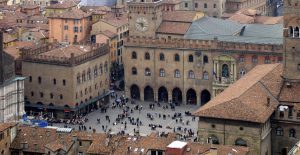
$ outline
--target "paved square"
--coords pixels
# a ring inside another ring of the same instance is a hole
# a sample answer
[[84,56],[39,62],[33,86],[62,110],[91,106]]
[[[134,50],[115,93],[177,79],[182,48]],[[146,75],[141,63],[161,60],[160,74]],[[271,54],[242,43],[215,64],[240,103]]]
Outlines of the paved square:
[[[127,134],[133,135],[135,130],[136,132],[138,129],[141,135],[149,135],[152,131],[167,132],[177,132],[183,135],[188,135],[189,130],[193,132],[196,137],[197,125],[198,119],[193,120],[193,117],[185,115],[186,111],[192,112],[196,110],[200,106],[194,105],[184,105],[176,106],[175,110],[170,108],[169,104],[165,103],[160,103],[160,107],[153,102],[143,102],[135,100],[135,104],[131,104],[131,100],[127,104],[129,107],[128,116],[116,124],[116,119],[118,115],[123,113],[123,109],[126,109],[120,107],[112,108],[112,102],[116,99],[112,98],[111,99],[110,107],[108,108],[106,114],[99,109],[90,113],[84,117],[89,120],[84,124],[88,131],[92,132],[93,129],[100,133],[106,132],[102,129],[107,127],[106,131],[111,130],[111,134],[112,133],[116,134],[123,130]],[[75,130],[79,130],[79,125],[75,125],[59,123],[60,124],[53,124],[53,126],[63,127],[66,125],[69,127],[75,128]],[[130,124],[129,116],[133,121],[135,123],[138,118],[142,125],[138,126],[136,124]],[[182,118],[178,117],[173,119],[174,113],[181,113]],[[150,124],[157,125],[154,131],[149,125]],[[133,108],[138,105],[140,108],[142,105],[142,110],[135,109]],[[150,110],[150,104],[155,104],[154,108]],[[149,119],[149,114],[153,116],[153,120]],[[106,120],[106,116],[109,116],[110,121]],[[168,104],[168,109],[162,108]],[[97,119],[100,119],[100,123],[98,123]],[[167,116],[163,119],[163,115]],[[125,127],[125,121],[126,123],[126,130]],[[182,130],[178,130],[179,127]]]

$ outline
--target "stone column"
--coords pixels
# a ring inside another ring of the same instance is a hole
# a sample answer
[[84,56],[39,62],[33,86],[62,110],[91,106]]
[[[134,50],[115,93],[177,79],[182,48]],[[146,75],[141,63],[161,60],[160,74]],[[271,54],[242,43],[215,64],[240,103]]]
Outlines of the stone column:
[[182,90],[182,102],[183,104],[187,104],[186,99],[186,94],[187,90],[183,89],[185,90]]
[[144,91],[143,88],[142,90],[140,86],[140,100],[143,101],[144,101]]
[[153,90],[154,94],[154,101],[158,101],[158,91],[155,87]]
[[219,67],[220,69],[220,65],[218,60],[217,63],[216,70],[216,74],[218,79],[217,79],[218,81],[220,76],[221,77],[220,71]]
[[[197,93],[196,89],[195,92],[196,90],[196,103],[197,105],[201,105],[201,92],[199,92]],[[197,96],[197,94],[198,94],[198,95]]]
[[168,102],[167,100],[168,104],[170,100],[172,100],[172,90],[170,91],[169,89],[168,92]]

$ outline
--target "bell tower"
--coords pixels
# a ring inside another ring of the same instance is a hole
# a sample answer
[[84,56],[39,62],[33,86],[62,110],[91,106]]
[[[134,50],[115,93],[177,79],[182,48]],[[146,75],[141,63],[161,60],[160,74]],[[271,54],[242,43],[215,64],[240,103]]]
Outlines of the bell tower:
[[284,0],[284,32],[283,36],[284,58],[284,78],[291,82],[294,81],[300,81],[300,36],[299,32],[300,24],[300,0]]
[[132,0],[128,2],[127,1],[127,5],[129,10],[129,35],[132,36],[138,36],[155,37],[156,31],[162,21],[162,11],[163,7],[162,6],[162,1],[164,0]]

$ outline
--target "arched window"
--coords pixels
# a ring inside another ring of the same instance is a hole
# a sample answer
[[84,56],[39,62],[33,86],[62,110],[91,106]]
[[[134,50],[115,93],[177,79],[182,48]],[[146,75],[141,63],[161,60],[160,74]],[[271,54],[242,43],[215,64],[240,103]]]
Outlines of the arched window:
[[99,74],[102,75],[103,73],[103,66],[104,65],[100,64],[99,69]]
[[179,54],[175,54],[174,57],[174,61],[180,61],[180,57]]
[[244,140],[240,138],[239,138],[235,141],[235,145],[239,146],[243,146],[247,147],[247,142]]
[[283,136],[284,132],[282,128],[281,127],[277,127],[276,130],[276,135],[279,136]]
[[188,61],[191,62],[193,62],[194,61],[193,56],[194,55],[189,55],[188,57]]
[[269,64],[270,62],[270,57],[268,56],[266,56],[264,62],[266,63],[264,64]]
[[289,129],[289,137],[296,137],[296,130],[292,128],[293,129]]
[[195,77],[195,75],[193,71],[191,69],[188,73],[188,76],[190,79],[194,79]]
[[222,77],[228,78],[229,76],[229,68],[227,64],[223,64],[222,67]]
[[134,50],[131,55],[132,59],[137,59],[137,54]]
[[137,69],[134,67],[132,67],[132,75],[137,75]]
[[292,26],[290,26],[289,29],[289,37],[294,37],[294,31]]
[[87,73],[87,80],[91,80],[91,70],[92,69],[88,68]]
[[149,68],[146,68],[145,71],[145,76],[151,76],[151,72]]
[[160,53],[160,61],[164,61],[165,59],[165,57],[163,53]]
[[239,60],[240,62],[244,62],[245,60],[244,55],[240,55]]
[[160,69],[159,73],[160,71],[160,77],[164,77],[165,75],[165,70],[164,69]]
[[86,75],[85,71],[83,71],[82,76],[82,82],[85,82],[86,80]]
[[105,73],[108,72],[108,65],[107,60],[104,65],[105,71]]
[[258,61],[257,56],[255,55],[252,56],[252,61],[253,63],[257,63]]
[[180,72],[177,68],[174,72],[174,77],[176,78],[180,78]]
[[77,84],[80,84],[81,82],[81,76],[79,72],[77,75]]
[[204,71],[203,74],[203,78],[204,80],[208,80],[209,79],[209,75],[207,71]]
[[145,54],[145,60],[150,60],[150,55],[147,51]]
[[299,38],[299,27],[295,27],[294,32],[294,36],[295,38]]
[[94,68],[94,77],[96,78],[98,75],[98,69],[97,64]]
[[56,85],[56,79],[54,77],[53,82],[53,84]]
[[208,60],[208,56],[204,55],[203,58],[203,62],[204,64],[210,62]]
[[64,87],[66,84],[66,80],[64,78],[63,81],[62,80]]
[[213,144],[219,144],[219,140],[217,136],[213,135],[212,135],[208,137],[208,143]]
[[41,84],[42,82],[42,78],[40,77],[38,77],[38,83]]
[[241,77],[245,75],[246,73],[245,69],[241,69],[240,71],[240,75]]

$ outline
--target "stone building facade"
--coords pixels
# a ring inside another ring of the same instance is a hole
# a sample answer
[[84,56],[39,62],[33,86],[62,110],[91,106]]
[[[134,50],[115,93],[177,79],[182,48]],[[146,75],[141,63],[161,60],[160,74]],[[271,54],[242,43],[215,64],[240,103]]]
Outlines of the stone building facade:
[[52,116],[60,118],[73,116],[88,112],[93,108],[103,107],[108,102],[109,84],[109,46],[105,44],[100,45],[72,45],[65,47],[54,47],[54,45],[48,45],[34,49],[23,49],[22,62],[22,74],[27,77],[25,82],[26,88],[25,94],[26,98],[26,105],[27,111],[32,110],[37,111],[48,112]]
[[82,11],[79,9],[72,9],[72,10],[53,15],[48,17],[49,21],[49,41],[52,42],[57,42],[71,44],[80,42],[85,41],[87,40],[90,34],[92,22],[92,18],[90,13],[86,13]]
[[[243,78],[236,82],[222,93],[205,105],[197,110],[194,115],[200,117],[199,126],[199,138],[203,140],[210,134],[214,134],[211,138],[216,137],[217,132],[210,127],[217,122],[222,122],[226,121],[227,124],[232,124],[229,122],[236,122],[239,126],[243,127],[243,131],[236,132],[235,138],[242,138],[250,148],[250,152],[253,151],[252,154],[260,154],[287,155],[289,151],[299,141],[300,131],[299,121],[300,119],[299,97],[300,85],[299,48],[299,22],[299,7],[296,1],[284,1],[284,30],[283,34],[284,46],[284,54],[283,65],[276,64],[268,65],[261,65],[256,67]],[[255,127],[260,127],[260,131],[268,130],[268,135],[260,139],[271,137],[271,141],[265,143],[264,141],[256,142],[252,139],[248,139],[248,134],[254,137],[259,133],[254,133],[244,128],[249,128],[249,122],[261,123]],[[258,148],[254,146],[261,144],[267,146]],[[272,149],[264,150],[262,148],[269,148],[270,144]],[[227,131],[234,131],[233,126]],[[237,134],[243,132],[242,136]],[[209,120],[205,122],[200,120]],[[256,150],[261,152],[255,152]]]
[[[280,43],[281,38],[275,38],[271,41],[264,39],[267,42],[257,42],[252,39],[261,40],[264,36],[256,38],[244,36],[244,31],[248,36],[247,28],[220,20],[206,17],[196,18],[196,15],[191,16],[187,16],[188,13],[183,11],[181,17],[196,19],[190,21],[184,18],[177,18],[172,21],[163,15],[170,14],[170,12],[164,14],[164,10],[162,1],[156,1],[152,3],[147,3],[134,1],[127,3],[129,10],[129,27],[130,35],[125,42],[126,50],[124,54],[125,70],[125,93],[132,98],[148,101],[159,101],[168,102],[172,100],[176,102],[183,103],[203,104],[222,91],[258,64],[282,62],[282,47]],[[213,32],[207,27],[214,27],[218,22],[225,27],[233,27],[232,32],[228,32],[228,38],[224,39],[223,36]],[[199,34],[199,27],[204,28],[200,31],[208,30],[203,35]],[[280,27],[269,28],[277,31]],[[174,37],[174,34],[180,34],[180,37]],[[255,32],[260,25],[255,25]],[[161,29],[162,22],[166,27]],[[172,27],[173,23],[176,23],[176,27]],[[243,41],[238,41],[240,36]],[[164,17],[169,21],[163,21]],[[228,41],[229,37],[235,37]],[[279,42],[272,42],[279,39]],[[211,22],[211,26],[206,26]],[[187,21],[192,22],[189,25]],[[220,35],[220,39],[216,38]],[[206,35],[212,33],[213,35]]]
[[25,113],[24,108],[24,78],[22,77],[16,77],[15,75],[14,58],[3,50],[3,34],[4,33],[0,32],[0,44],[1,42],[0,49],[0,98],[1,96],[0,105],[0,122],[4,122],[17,121]]

